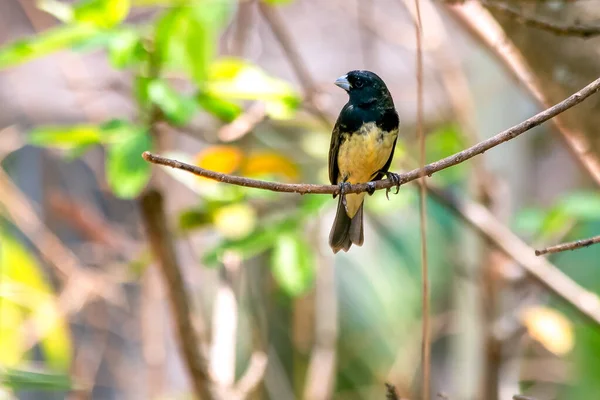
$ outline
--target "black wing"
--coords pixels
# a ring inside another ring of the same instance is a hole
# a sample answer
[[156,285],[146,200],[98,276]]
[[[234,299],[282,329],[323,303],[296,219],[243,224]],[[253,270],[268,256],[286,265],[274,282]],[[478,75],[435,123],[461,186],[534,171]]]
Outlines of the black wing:
[[[337,121],[332,133],[328,159],[329,173],[329,179],[331,184],[336,185],[338,184],[337,179],[338,181],[339,170],[337,160],[341,139],[341,134],[339,124]],[[334,193],[333,198],[337,197]]]

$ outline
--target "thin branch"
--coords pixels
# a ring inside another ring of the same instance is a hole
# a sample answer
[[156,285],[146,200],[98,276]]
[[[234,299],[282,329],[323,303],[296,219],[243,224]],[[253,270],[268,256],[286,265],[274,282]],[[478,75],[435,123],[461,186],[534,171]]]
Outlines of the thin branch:
[[[600,89],[600,78],[599,78],[561,102],[510,128],[488,139],[455,154],[425,166],[423,170],[417,169],[399,175],[400,185],[418,179],[422,173],[428,176],[445,169],[463,162],[485,152],[490,149],[514,138],[582,102]],[[187,171],[199,176],[230,184],[279,192],[305,194],[309,193],[318,194],[336,194],[340,191],[338,185],[298,184],[289,184],[265,181],[225,174],[212,171],[171,159],[155,155],[149,152],[143,152],[142,157],[149,162]],[[394,181],[387,179],[371,183],[355,184],[346,189],[346,193],[357,193],[364,192],[373,187],[377,190],[390,188],[394,186]]]
[[258,1],[258,7],[263,17],[271,29],[275,37],[279,42],[294,71],[300,82],[307,96],[311,95],[317,86],[301,56],[299,51],[280,14],[277,8],[271,6],[262,1]]
[[482,205],[452,196],[430,185],[429,192],[434,198],[454,212],[507,255],[523,267],[528,274],[551,292],[568,303],[583,315],[595,323],[600,325],[600,300],[597,295],[583,288],[555,266],[544,258],[536,257],[533,250],[507,227],[500,222],[491,212]]
[[556,253],[565,251],[574,250],[589,246],[595,244],[600,243],[600,235],[589,238],[578,240],[557,245],[553,246],[540,250],[536,250],[535,253],[538,256],[551,253]]
[[293,40],[293,39],[276,7],[272,7],[262,1],[258,1],[258,6],[261,14],[268,24],[275,37],[280,44],[294,71],[303,89],[308,105],[307,110],[316,116],[327,126],[331,126],[331,121],[316,101],[316,96],[318,92],[316,83],[303,60],[298,49]]
[[[542,85],[538,81],[520,52],[506,35],[503,29],[483,6],[476,2],[470,2],[458,7],[448,7],[452,15],[456,17],[474,38],[482,42],[498,59],[512,77],[527,89],[540,106],[546,108],[551,105],[541,90]],[[575,158],[600,187],[600,160],[591,152],[592,147],[583,133],[567,128],[560,116],[553,119],[552,122]]]
[[206,363],[199,350],[199,340],[191,319],[191,304],[179,266],[166,219],[162,193],[156,190],[151,190],[144,193],[140,200],[141,211],[151,247],[156,257],[162,276],[167,287],[170,305],[177,331],[178,344],[189,373],[196,394],[199,398],[208,400],[214,398],[209,385],[209,379]]
[[576,22],[572,24],[559,24],[550,20],[536,16],[523,14],[521,10],[515,8],[505,3],[493,1],[481,0],[480,2],[486,7],[500,12],[512,18],[516,21],[525,25],[550,32],[556,35],[565,36],[572,36],[586,39],[600,35],[600,25],[587,25]]
[[430,311],[427,248],[427,231],[426,227],[427,221],[426,215],[427,211],[426,203],[427,197],[427,187],[425,181],[425,177],[424,168],[426,160],[425,152],[426,148],[425,141],[425,136],[423,130],[423,62],[422,39],[422,24],[419,0],[414,0],[415,10],[416,61],[417,97],[417,110],[416,123],[420,157],[419,164],[421,169],[420,178],[419,203],[420,236],[421,242],[422,317],[421,357],[422,369],[422,398],[425,400],[430,400],[430,365],[431,351],[430,322],[429,315]]

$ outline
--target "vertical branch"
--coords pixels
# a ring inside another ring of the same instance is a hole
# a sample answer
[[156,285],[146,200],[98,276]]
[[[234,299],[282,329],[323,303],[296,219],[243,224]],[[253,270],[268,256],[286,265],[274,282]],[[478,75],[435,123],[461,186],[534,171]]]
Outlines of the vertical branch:
[[[425,174],[423,168],[420,177],[420,223],[421,245],[422,297],[422,368],[423,372],[422,381],[422,398],[425,400],[430,400],[430,350],[429,303],[429,290],[427,252],[426,229],[426,208],[427,190],[425,182]],[[425,139],[423,129],[423,65],[422,42],[422,31],[420,7],[419,0],[415,0],[416,19],[415,28],[417,49],[416,54],[417,86],[417,135],[419,140],[420,154],[420,165],[422,169],[425,164]]]
[[209,400],[213,398],[209,385],[209,380],[206,364],[200,353],[198,337],[192,322],[190,301],[176,256],[175,251],[168,228],[165,212],[163,196],[159,191],[152,189],[143,194],[140,200],[141,211],[150,244],[165,283],[178,337],[178,343],[196,395],[200,399]]

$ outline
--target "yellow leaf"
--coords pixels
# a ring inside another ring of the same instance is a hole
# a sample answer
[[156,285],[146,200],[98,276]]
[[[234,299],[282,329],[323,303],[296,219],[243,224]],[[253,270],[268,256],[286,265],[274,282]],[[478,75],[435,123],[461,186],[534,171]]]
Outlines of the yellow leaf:
[[[2,232],[0,232],[0,269],[2,285],[0,287],[0,317],[2,318],[0,326],[0,365],[10,365],[23,360],[31,344],[27,335],[34,334],[33,339],[41,345],[47,364],[52,368],[65,370],[69,368],[72,355],[72,348],[69,329],[63,316],[58,309],[53,291],[45,279],[36,261],[20,243]],[[31,329],[23,332],[24,327]],[[33,323],[28,325],[25,321]]]
[[[244,156],[240,149],[234,146],[211,146],[198,153],[195,160],[195,164],[200,167],[206,169],[227,174],[230,174],[238,169],[242,161]],[[199,177],[202,180],[208,180],[207,178]]]
[[291,181],[297,180],[299,176],[299,170],[295,163],[294,163],[287,158],[277,153],[271,152],[260,152],[247,157],[242,167],[242,171],[245,176],[263,176],[276,175],[286,178]]
[[539,342],[548,350],[557,355],[564,355],[571,351],[574,345],[574,337],[572,324],[564,315],[553,309],[539,306],[526,309],[522,314],[522,320],[528,331],[530,336]]
[[256,214],[253,208],[244,203],[240,203],[222,207],[215,212],[214,217],[214,223],[217,230],[225,237],[231,239],[239,239],[244,237],[251,233],[254,229],[256,224]]

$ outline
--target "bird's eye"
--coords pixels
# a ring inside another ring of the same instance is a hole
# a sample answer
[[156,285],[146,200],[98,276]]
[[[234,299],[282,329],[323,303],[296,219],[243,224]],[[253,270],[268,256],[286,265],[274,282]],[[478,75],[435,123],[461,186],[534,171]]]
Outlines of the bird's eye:
[[361,80],[357,80],[356,82],[355,80],[354,87],[358,88],[361,88],[363,86],[363,82]]

